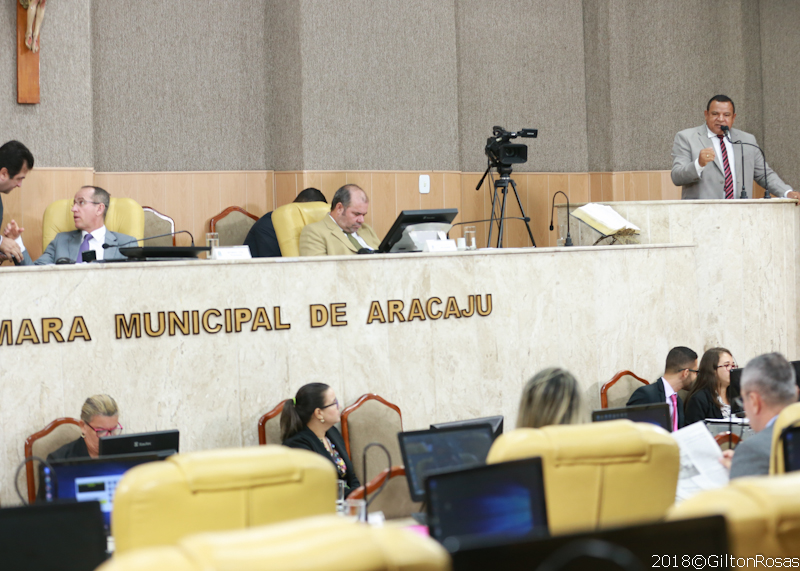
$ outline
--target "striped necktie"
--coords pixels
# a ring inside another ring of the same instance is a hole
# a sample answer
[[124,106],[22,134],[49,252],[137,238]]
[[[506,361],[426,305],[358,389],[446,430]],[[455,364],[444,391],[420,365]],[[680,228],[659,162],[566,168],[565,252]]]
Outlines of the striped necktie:
[[720,142],[725,178],[724,189],[725,195],[725,199],[734,199],[733,180],[731,170],[729,164],[727,151],[724,138],[724,135],[718,135]]
[[673,413],[672,424],[674,433],[678,430],[678,413],[677,394],[673,392],[670,396],[672,404]]

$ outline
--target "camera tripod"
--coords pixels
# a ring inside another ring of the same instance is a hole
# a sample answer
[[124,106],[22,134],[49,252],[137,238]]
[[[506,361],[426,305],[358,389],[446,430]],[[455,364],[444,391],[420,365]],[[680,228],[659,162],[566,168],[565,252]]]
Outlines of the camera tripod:
[[[508,219],[519,219],[524,221],[532,246],[536,247],[535,241],[529,224],[530,219],[526,214],[521,202],[517,189],[515,181],[511,180],[512,167],[501,163],[491,163],[476,187],[478,191],[492,168],[496,168],[499,175],[498,179],[494,181],[494,190],[492,200],[492,209],[490,219],[490,225],[487,242],[487,247],[491,247],[492,234],[494,225],[496,222],[498,227],[497,248],[502,247],[506,207],[508,195],[508,187],[511,186],[522,215],[521,217],[512,217]],[[498,195],[498,191],[502,193],[499,217],[497,216],[495,206],[500,199]]]

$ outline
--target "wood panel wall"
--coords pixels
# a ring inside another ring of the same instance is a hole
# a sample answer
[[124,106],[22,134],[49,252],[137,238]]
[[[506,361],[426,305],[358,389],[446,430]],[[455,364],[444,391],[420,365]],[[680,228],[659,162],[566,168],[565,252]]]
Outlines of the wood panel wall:
[[[96,173],[90,169],[36,168],[29,174],[22,187],[3,197],[5,209],[3,227],[13,218],[25,228],[25,244],[34,259],[41,254],[41,222],[44,209],[52,201],[73,196],[82,185],[93,184],[108,190],[112,196],[133,198],[143,206],[149,206],[175,219],[177,230],[189,229],[198,244],[202,244],[211,217],[234,204],[259,216],[293,200],[302,189],[312,186],[320,189],[330,201],[336,189],[347,183],[358,184],[370,196],[370,210],[366,220],[380,237],[385,234],[400,211],[409,209],[454,207],[459,210],[458,223],[488,219],[491,212],[492,186],[487,179],[480,191],[474,190],[482,174],[441,171],[309,171],[284,172],[260,171],[218,172]],[[680,198],[680,189],[671,183],[669,171],[586,173],[521,173],[513,175],[523,208],[531,220],[531,226],[537,246],[556,246],[557,230],[549,232],[550,206],[554,195],[560,190],[567,194],[572,202],[609,201],[671,200]],[[506,247],[530,246],[530,241],[523,223],[517,220],[506,221]],[[418,179],[422,173],[431,176],[430,194],[419,194]],[[476,223],[479,247],[486,244],[489,223]],[[519,207],[511,194],[507,204],[507,216],[520,216]],[[188,245],[191,239],[185,234],[177,237],[178,245]],[[456,226],[450,236],[462,236],[463,226]],[[560,194],[556,202],[564,202]]]

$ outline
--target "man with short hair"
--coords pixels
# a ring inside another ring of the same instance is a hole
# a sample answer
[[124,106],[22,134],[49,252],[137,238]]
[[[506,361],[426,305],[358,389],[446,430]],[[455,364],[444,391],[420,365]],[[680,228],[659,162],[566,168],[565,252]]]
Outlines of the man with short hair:
[[[281,257],[282,255],[272,220],[272,212],[268,212],[257,221],[250,229],[244,241],[244,245],[248,246],[252,257]],[[327,203],[327,200],[320,190],[310,187],[300,192],[293,202],[295,203],[318,202]]]
[[755,434],[741,442],[734,451],[729,450],[724,452],[723,463],[730,468],[730,478],[769,474],[769,468],[774,424],[779,413],[785,408],[798,401],[798,390],[793,366],[779,353],[770,353],[756,357],[750,361],[742,372],[741,381],[741,389],[744,411]]
[[[83,252],[94,251],[97,260],[105,260],[126,259],[119,251],[120,246],[128,244],[132,247],[137,246],[137,240],[132,236],[108,230],[105,226],[105,219],[110,203],[110,194],[100,187],[84,186],[76,193],[71,210],[76,230],[57,234],[47,247],[44,253],[36,260],[35,265],[43,265],[63,262],[70,263],[74,262],[83,263]],[[34,264],[23,245],[24,265]],[[22,230],[17,228],[12,228],[12,235],[16,238]],[[104,249],[104,244],[109,246]]]
[[374,231],[364,223],[364,218],[368,212],[369,200],[365,192],[358,185],[349,184],[343,186],[336,191],[332,200],[330,213],[320,221],[306,226],[301,232],[299,246],[300,256],[346,255],[357,254],[361,249],[374,250],[379,247],[380,241]]
[[[34,158],[27,146],[13,139],[0,146],[0,193],[7,194],[16,188],[21,187],[23,181],[34,165]],[[10,259],[16,263],[23,261],[22,246],[12,238],[7,237],[4,231],[4,235],[0,237],[0,261],[4,259]],[[0,223],[2,223],[3,215],[3,208],[2,199],[0,199]],[[16,228],[16,222],[12,220],[12,222]]]
[[[800,194],[783,182],[764,160],[754,135],[732,128],[736,116],[734,102],[726,95],[716,95],[709,100],[705,113],[705,124],[679,132],[674,139],[672,154],[673,162],[671,177],[674,184],[682,187],[682,199],[730,199],[739,198],[743,185],[747,198],[753,198],[753,179],[776,197],[800,199]],[[722,127],[730,129],[726,136]],[[746,144],[734,144],[741,141]]]
[[627,402],[627,406],[662,403],[666,402],[669,406],[673,432],[685,426],[684,418],[683,401],[677,393],[683,389],[688,389],[697,376],[698,370],[698,355],[690,348],[678,346],[669,351],[666,361],[664,375],[654,383],[637,388]]

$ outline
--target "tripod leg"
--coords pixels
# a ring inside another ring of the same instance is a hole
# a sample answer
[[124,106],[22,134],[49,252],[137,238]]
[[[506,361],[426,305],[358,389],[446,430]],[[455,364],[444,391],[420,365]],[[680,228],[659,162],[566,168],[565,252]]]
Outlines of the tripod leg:
[[488,236],[487,241],[487,247],[491,247],[491,239],[494,225],[495,217],[495,205],[497,201],[497,189],[499,187],[495,183],[493,191],[491,212],[490,219],[490,224]]
[[520,199],[515,182],[512,178],[511,182],[516,198],[530,238],[532,246],[536,247],[535,241],[531,230],[530,225]]
[[502,248],[503,238],[503,234],[505,218],[506,208],[506,201],[508,194],[508,183],[506,182],[504,183],[502,192],[503,192],[501,211],[499,222],[498,238],[497,243],[497,248]]

